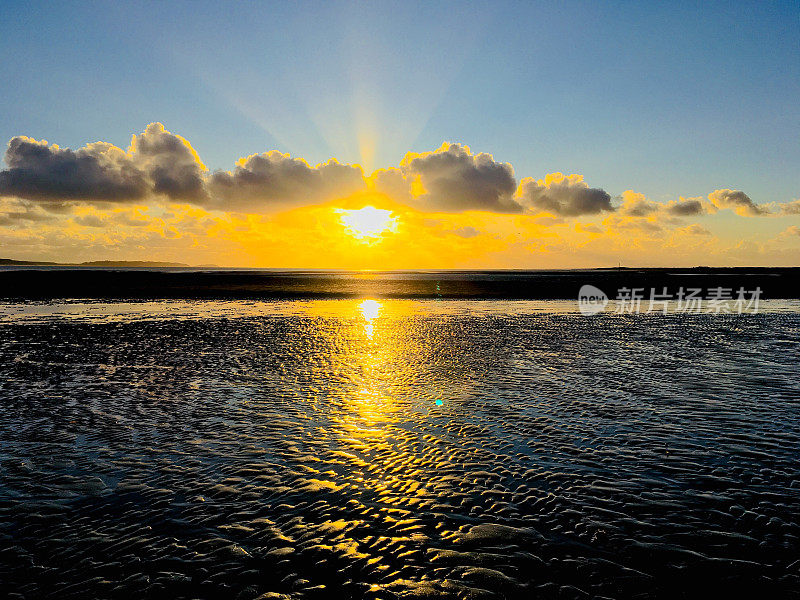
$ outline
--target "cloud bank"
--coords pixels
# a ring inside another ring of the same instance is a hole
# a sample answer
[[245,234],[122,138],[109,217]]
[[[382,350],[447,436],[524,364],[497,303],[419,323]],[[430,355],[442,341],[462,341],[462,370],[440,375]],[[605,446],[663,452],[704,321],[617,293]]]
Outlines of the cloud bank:
[[[708,215],[727,208],[745,217],[800,214],[800,200],[773,205],[773,209],[757,204],[742,190],[716,189],[705,198],[683,198],[668,202],[655,202],[629,189],[616,200],[604,189],[592,187],[578,174],[549,173],[542,178],[524,177],[518,183],[512,164],[496,160],[490,153],[474,153],[466,144],[446,143],[434,151],[407,154],[396,167],[383,168],[367,176],[359,165],[339,163],[335,158],[314,167],[302,159],[274,150],[241,158],[231,170],[209,171],[188,140],[168,130],[159,122],[149,124],[142,133],[134,135],[127,150],[104,142],[95,142],[75,150],[21,136],[10,139],[5,155],[6,168],[0,171],[0,198],[12,198],[24,203],[0,215],[0,227],[47,218],[47,213],[69,213],[75,205],[104,206],[180,202],[208,210],[252,214],[269,214],[296,207],[319,204],[363,192],[376,191],[421,212],[460,214],[478,211],[506,215],[536,215],[554,221],[615,214],[619,226],[656,230],[663,226],[681,224],[681,219]],[[85,217],[76,223],[98,227],[102,224]]]

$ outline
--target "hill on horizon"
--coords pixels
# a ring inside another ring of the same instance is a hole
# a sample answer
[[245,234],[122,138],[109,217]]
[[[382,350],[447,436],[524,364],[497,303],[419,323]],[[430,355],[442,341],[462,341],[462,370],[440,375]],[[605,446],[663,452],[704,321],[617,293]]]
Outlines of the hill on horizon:
[[0,266],[86,266],[109,267],[188,267],[192,266],[185,263],[156,261],[124,261],[106,260],[88,261],[76,263],[64,263],[44,261],[28,261],[9,259],[0,259]]

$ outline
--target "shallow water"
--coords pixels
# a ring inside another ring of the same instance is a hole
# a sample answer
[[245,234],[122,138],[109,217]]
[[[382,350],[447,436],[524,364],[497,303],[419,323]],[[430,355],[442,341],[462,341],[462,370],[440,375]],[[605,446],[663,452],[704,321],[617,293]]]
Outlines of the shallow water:
[[0,586],[22,597],[85,598],[653,598],[741,595],[786,598],[800,589],[800,344],[798,303],[765,303],[764,312],[752,315],[579,315],[571,302],[329,301],[219,302],[10,304],[0,305]]

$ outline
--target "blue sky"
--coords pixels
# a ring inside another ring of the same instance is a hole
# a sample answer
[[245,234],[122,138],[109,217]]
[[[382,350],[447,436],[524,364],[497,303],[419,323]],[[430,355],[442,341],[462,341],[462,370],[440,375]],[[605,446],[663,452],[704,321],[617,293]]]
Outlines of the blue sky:
[[236,158],[271,149],[286,151],[315,163],[332,157],[374,168],[397,165],[405,152],[433,150],[444,141],[460,142],[513,164],[518,178],[558,171],[583,174],[587,182],[615,194],[631,188],[657,200],[704,195],[717,188],[743,189],[756,202],[785,202],[800,196],[800,11],[796,2],[778,3],[469,3],[301,3],[221,5],[217,3],[39,4],[4,2],[0,7],[0,45],[4,86],[0,95],[0,139],[22,134],[73,148],[100,139],[126,148],[131,136],[155,120],[190,140],[209,168],[231,168]]

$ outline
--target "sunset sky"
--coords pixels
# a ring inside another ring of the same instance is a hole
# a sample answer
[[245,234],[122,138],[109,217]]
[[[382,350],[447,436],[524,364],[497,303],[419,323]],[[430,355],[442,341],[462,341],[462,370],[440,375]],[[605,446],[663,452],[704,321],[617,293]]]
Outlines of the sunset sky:
[[62,261],[155,260],[228,266],[366,269],[487,268],[566,268],[611,266],[800,265],[800,5],[796,2],[708,3],[300,3],[220,5],[216,3],[40,4],[5,2],[0,5],[0,140],[8,144],[0,173],[0,258]]

